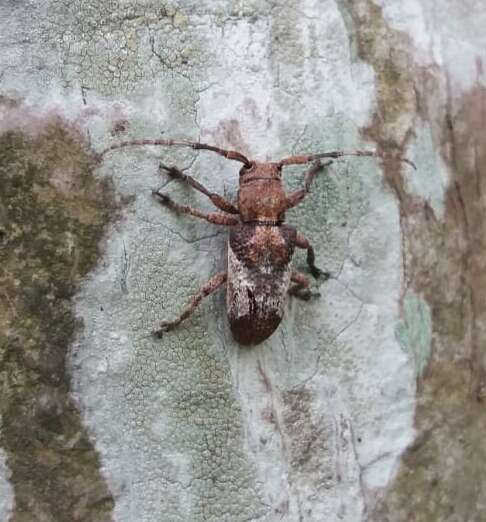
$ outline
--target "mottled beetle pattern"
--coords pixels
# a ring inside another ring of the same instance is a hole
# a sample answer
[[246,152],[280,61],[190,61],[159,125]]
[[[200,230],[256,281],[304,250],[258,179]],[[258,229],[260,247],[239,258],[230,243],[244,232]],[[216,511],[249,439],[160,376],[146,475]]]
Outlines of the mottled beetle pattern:
[[[255,345],[267,339],[277,328],[283,317],[288,294],[304,299],[311,298],[310,284],[306,275],[292,270],[292,258],[295,248],[307,249],[307,265],[315,278],[330,276],[315,266],[314,250],[309,241],[294,228],[285,224],[285,212],[300,203],[308,193],[312,183],[319,171],[331,164],[332,160],[345,156],[378,156],[376,152],[363,150],[326,152],[316,154],[292,156],[276,162],[261,162],[250,160],[241,153],[201,143],[184,140],[155,139],[128,141],[113,145],[103,151],[101,156],[114,149],[131,146],[150,145],[188,147],[197,150],[208,150],[244,164],[240,171],[237,204],[233,204],[225,198],[208,190],[196,180],[176,167],[160,166],[170,178],[184,182],[198,191],[206,195],[221,212],[206,213],[191,207],[177,203],[161,191],[153,191],[153,195],[163,205],[178,213],[188,214],[205,220],[211,223],[230,227],[228,250],[227,271],[214,275],[199,291],[176,319],[162,322],[154,334],[159,337],[179,324],[191,315],[203,298],[211,294],[226,283],[226,297],[228,318],[233,336],[241,345]],[[282,183],[282,170],[284,166],[313,163],[310,169],[305,173],[303,187],[291,193],[285,193]],[[409,160],[400,159],[414,166]]]

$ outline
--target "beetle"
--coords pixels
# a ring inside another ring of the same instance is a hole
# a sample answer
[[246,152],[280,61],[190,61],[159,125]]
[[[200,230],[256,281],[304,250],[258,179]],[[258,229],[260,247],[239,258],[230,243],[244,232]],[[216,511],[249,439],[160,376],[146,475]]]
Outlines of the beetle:
[[[236,206],[221,195],[210,191],[195,179],[174,166],[160,165],[170,178],[187,184],[208,197],[221,212],[203,212],[190,206],[182,205],[158,190],[152,192],[160,203],[178,213],[192,215],[214,224],[230,227],[228,246],[227,271],[214,275],[199,291],[176,319],[162,322],[154,334],[159,337],[171,330],[192,314],[203,298],[211,294],[226,283],[227,313],[233,337],[242,345],[256,345],[267,339],[277,328],[283,317],[288,294],[304,299],[311,298],[309,279],[303,274],[292,270],[291,262],[295,248],[305,249],[307,253],[307,263],[313,278],[330,276],[316,267],[314,249],[307,239],[294,228],[285,224],[285,212],[300,203],[309,192],[312,183],[319,171],[331,164],[332,160],[345,156],[378,156],[377,152],[365,150],[337,151],[305,155],[294,155],[278,161],[261,162],[249,159],[241,153],[194,141],[167,139],[145,139],[126,141],[108,147],[101,154],[101,158],[110,151],[123,147],[147,145],[189,147],[195,150],[208,150],[243,164],[239,173],[239,187]],[[285,166],[312,163],[312,167],[305,173],[303,188],[286,194],[282,185],[282,170]],[[403,158],[398,159],[414,166],[412,162]],[[328,161],[320,163],[325,157]]]

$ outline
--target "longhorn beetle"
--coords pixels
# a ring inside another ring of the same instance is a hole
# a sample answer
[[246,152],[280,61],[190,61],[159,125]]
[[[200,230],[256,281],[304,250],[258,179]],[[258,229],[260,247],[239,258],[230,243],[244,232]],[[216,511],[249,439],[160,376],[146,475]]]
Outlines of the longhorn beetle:
[[[123,142],[110,146],[101,153],[101,158],[108,152],[122,147],[148,145],[189,147],[196,150],[208,150],[243,164],[239,174],[238,200],[236,206],[220,195],[210,191],[192,177],[175,167],[160,166],[170,178],[186,183],[209,198],[215,206],[223,212],[206,213],[191,207],[177,203],[161,191],[152,191],[160,203],[178,213],[188,214],[206,220],[211,223],[230,227],[228,250],[227,271],[215,275],[199,290],[177,319],[162,322],[154,334],[159,337],[176,326],[191,315],[202,299],[215,291],[226,282],[227,289],[226,297],[228,318],[233,336],[240,344],[249,345],[258,344],[270,336],[277,328],[283,317],[287,294],[306,299],[310,298],[309,281],[305,275],[291,270],[291,261],[295,247],[307,250],[307,263],[314,278],[330,276],[316,267],[314,249],[307,239],[294,228],[284,224],[286,211],[300,203],[308,193],[313,180],[321,169],[331,164],[332,160],[345,156],[378,156],[377,152],[362,150],[325,152],[316,154],[291,156],[276,162],[261,162],[250,160],[241,153],[187,140],[159,139],[143,139]],[[314,163],[305,174],[302,189],[286,194],[282,185],[282,168],[289,165],[307,164]],[[408,159],[398,158],[415,167]],[[321,165],[320,160],[325,158],[330,159]]]

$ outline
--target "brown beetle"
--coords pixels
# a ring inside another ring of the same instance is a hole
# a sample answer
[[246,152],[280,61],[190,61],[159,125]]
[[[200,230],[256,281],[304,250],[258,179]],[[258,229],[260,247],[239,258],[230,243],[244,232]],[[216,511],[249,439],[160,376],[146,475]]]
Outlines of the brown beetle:
[[[308,279],[304,274],[292,271],[291,262],[295,247],[307,250],[307,260],[312,276],[329,275],[320,271],[314,264],[314,251],[308,240],[294,228],[284,224],[286,211],[300,203],[309,191],[311,184],[319,170],[341,156],[378,156],[375,151],[337,151],[306,155],[292,156],[276,162],[259,162],[250,160],[240,153],[200,143],[183,140],[155,139],[127,141],[109,147],[102,154],[121,147],[141,145],[180,146],[213,151],[229,159],[243,163],[239,178],[238,203],[234,205],[223,197],[206,189],[203,185],[177,168],[161,166],[171,178],[183,181],[208,197],[223,212],[205,213],[191,207],[179,204],[159,191],[152,192],[160,203],[179,213],[189,214],[206,220],[212,224],[231,226],[228,247],[227,271],[216,274],[196,294],[177,319],[162,322],[155,334],[160,337],[191,315],[202,299],[212,293],[226,282],[227,288],[227,313],[234,338],[243,345],[253,345],[262,342],[275,331],[282,319],[288,293],[306,300],[311,296]],[[314,162],[311,168],[306,172],[302,189],[286,194],[282,185],[281,173],[284,166],[302,164]],[[323,157],[332,160],[321,164]],[[409,160],[400,159],[414,166]]]

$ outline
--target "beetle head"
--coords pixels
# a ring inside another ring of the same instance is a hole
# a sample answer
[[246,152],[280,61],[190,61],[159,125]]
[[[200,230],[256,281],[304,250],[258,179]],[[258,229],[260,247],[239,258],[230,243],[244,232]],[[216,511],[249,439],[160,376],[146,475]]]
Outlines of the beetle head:
[[243,167],[240,171],[238,198],[238,206],[242,222],[261,222],[278,224],[284,220],[287,201],[285,193],[282,186],[281,173],[281,164],[272,162],[250,162],[249,166]]
[[240,174],[239,182],[241,186],[256,180],[276,180],[281,181],[281,167],[280,163],[270,162],[261,162],[251,161],[249,166],[243,166],[240,170]]

